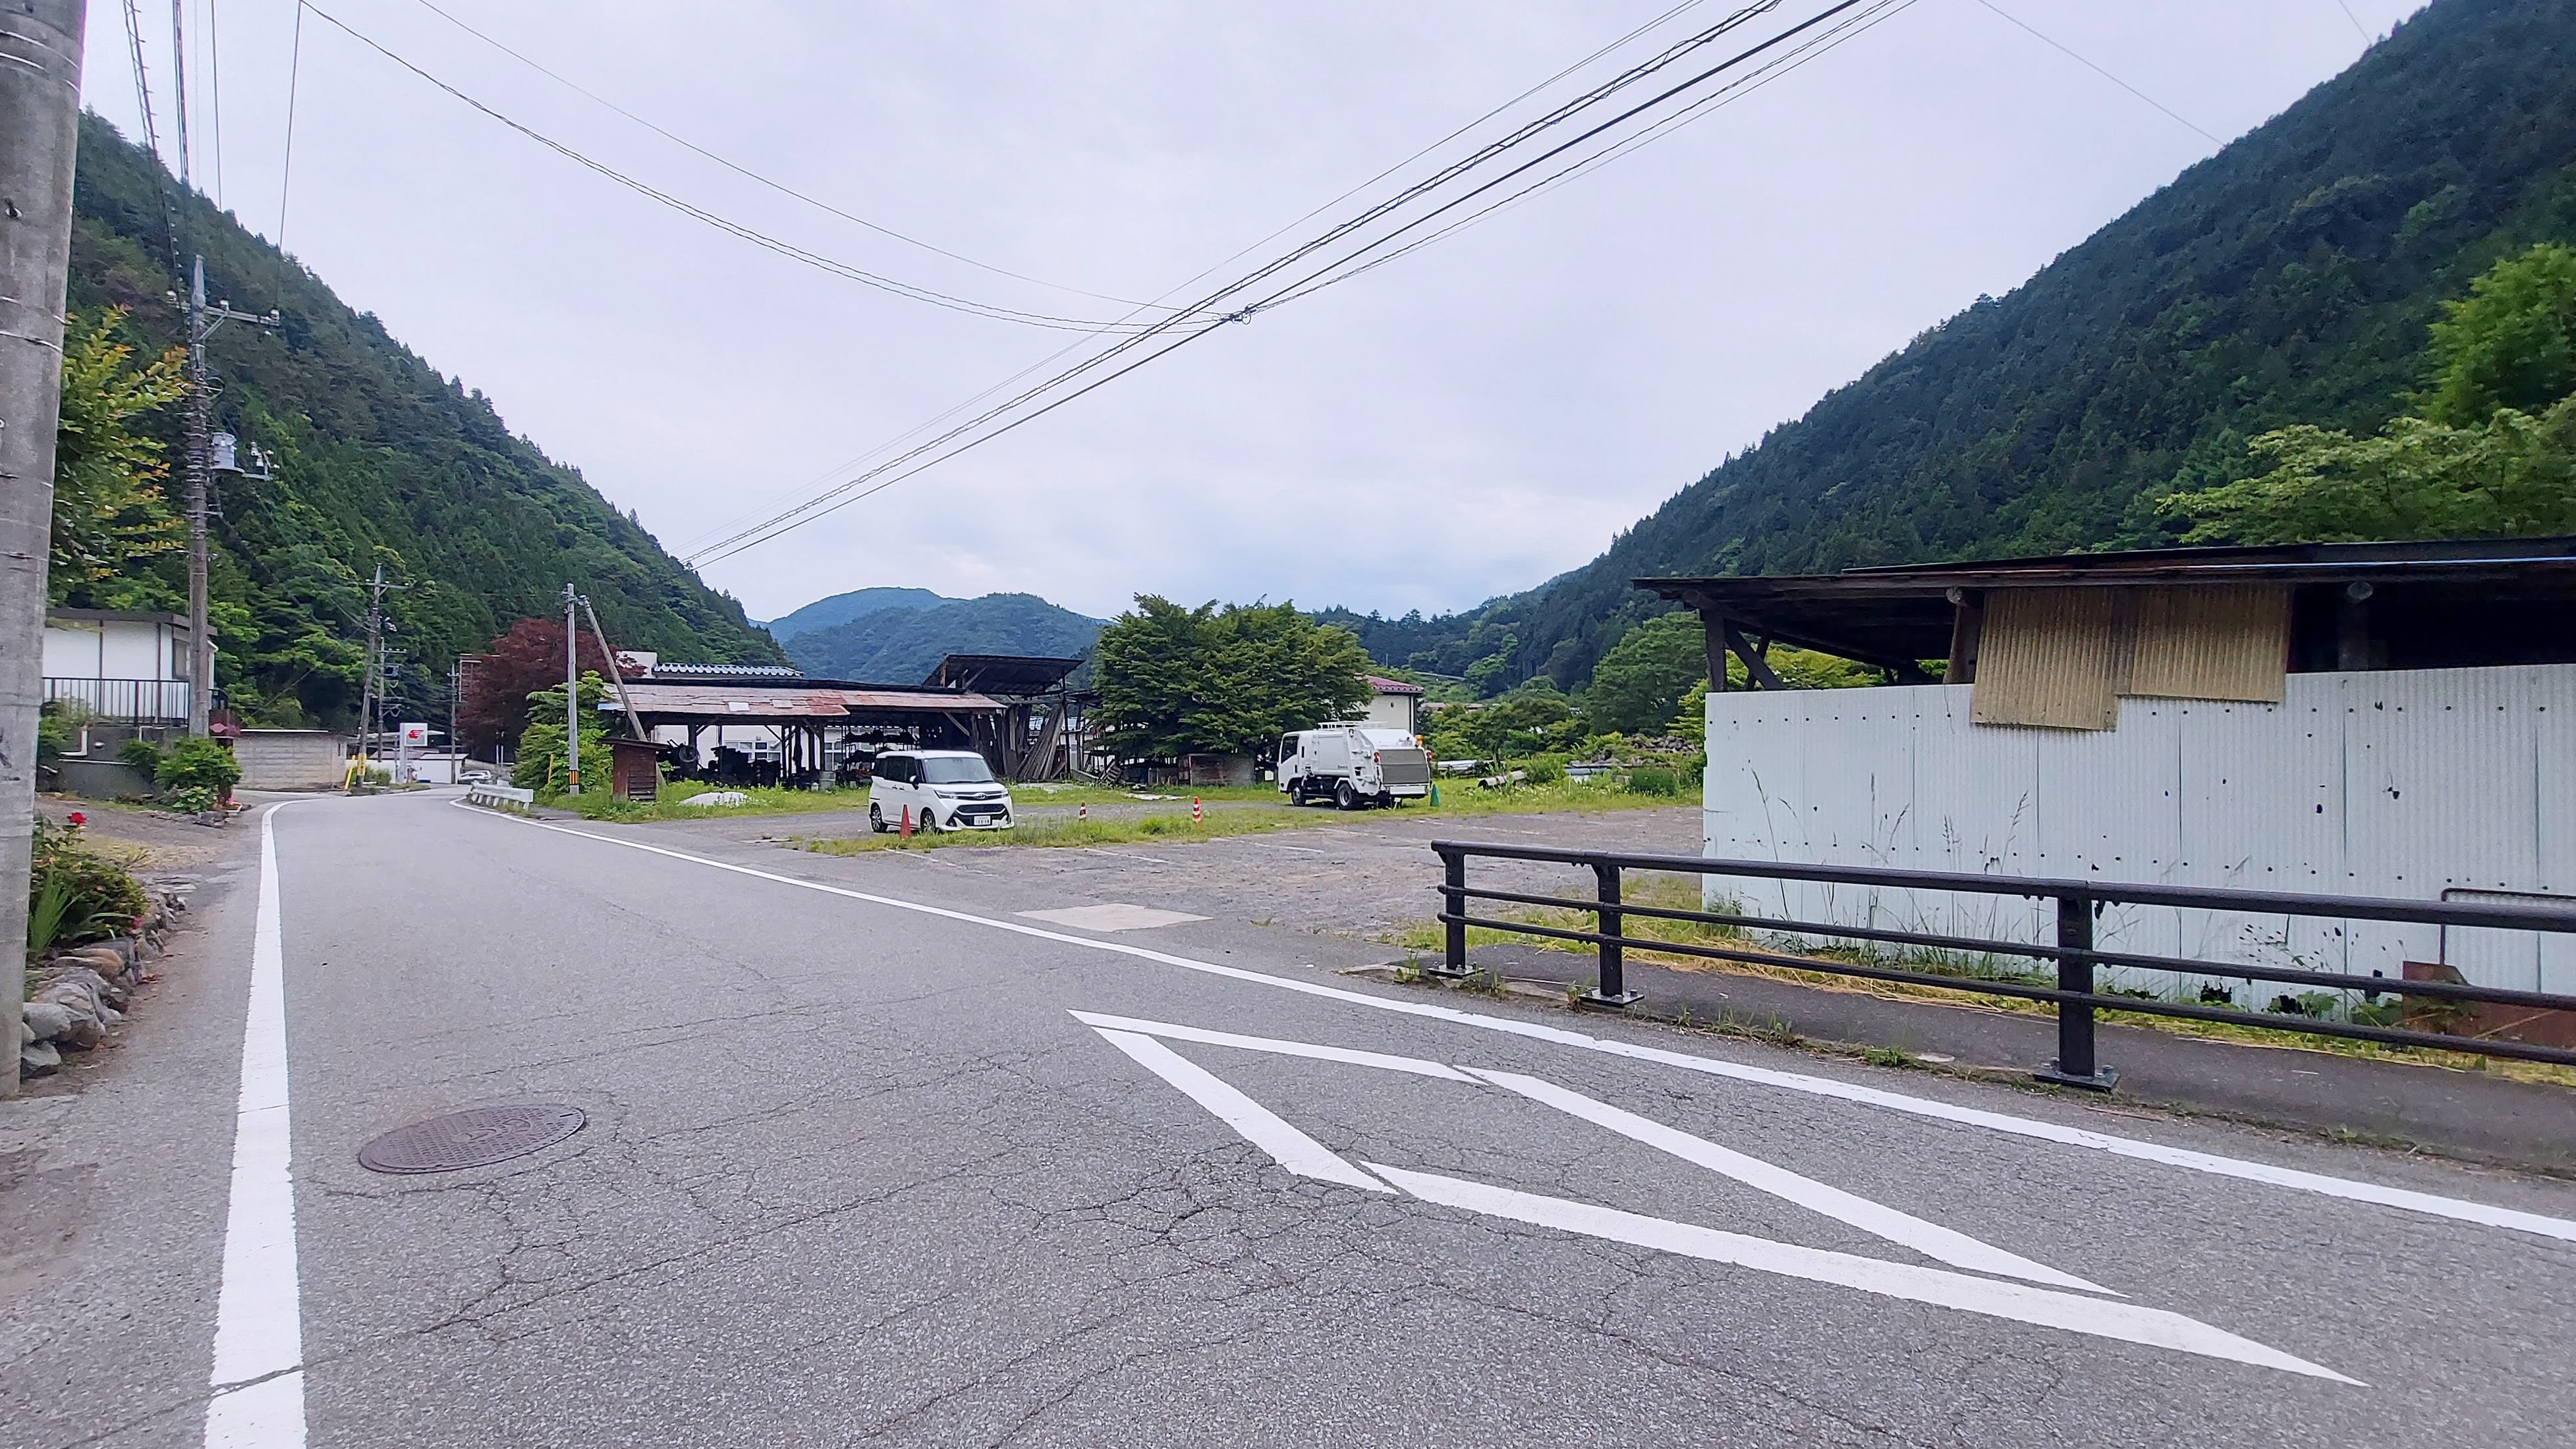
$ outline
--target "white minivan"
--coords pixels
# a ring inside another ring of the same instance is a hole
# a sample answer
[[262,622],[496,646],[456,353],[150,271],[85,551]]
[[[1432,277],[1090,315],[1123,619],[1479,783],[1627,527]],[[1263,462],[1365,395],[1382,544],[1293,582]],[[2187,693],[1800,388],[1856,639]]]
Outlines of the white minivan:
[[1014,808],[1007,788],[993,776],[983,756],[969,750],[894,750],[878,754],[869,791],[868,817],[873,831],[896,831],[908,815],[914,830],[1012,829]]

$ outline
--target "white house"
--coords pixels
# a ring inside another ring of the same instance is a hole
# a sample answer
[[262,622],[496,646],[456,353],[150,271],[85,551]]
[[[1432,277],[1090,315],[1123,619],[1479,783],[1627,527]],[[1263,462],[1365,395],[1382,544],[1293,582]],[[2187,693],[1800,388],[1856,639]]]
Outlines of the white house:
[[1420,734],[1420,705],[1425,691],[1421,686],[1375,676],[1366,676],[1366,682],[1373,693],[1363,718],[1367,724],[1397,729],[1409,734]]
[[42,664],[46,699],[77,703],[102,720],[130,724],[184,723],[189,716],[191,645],[187,619],[177,614],[57,608],[49,617],[43,639]]
[[[1708,695],[1703,848],[1710,857],[2409,899],[2576,903],[2576,538],[2490,542],[2169,550],[1847,572],[1831,576],[1642,580],[1697,611],[1708,631],[1711,679],[1724,681],[1727,650],[1745,660],[1754,688]],[[2409,963],[2444,965],[2485,986],[2576,993],[2576,938],[2121,906],[2097,923],[2105,949],[2402,977]],[[2055,927],[2046,902],[2014,897],[1711,878],[1707,892],[1785,919],[2042,942]],[[1762,659],[1772,643],[1822,650],[1888,670],[1887,688],[1782,690]],[[2204,977],[2110,971],[2108,982],[2188,995]],[[1947,658],[1944,682],[1923,666]]]

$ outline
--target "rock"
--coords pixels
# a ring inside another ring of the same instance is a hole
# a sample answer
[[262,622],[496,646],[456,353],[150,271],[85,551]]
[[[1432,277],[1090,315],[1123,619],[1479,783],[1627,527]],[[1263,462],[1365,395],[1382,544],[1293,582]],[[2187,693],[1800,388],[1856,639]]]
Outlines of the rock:
[[37,999],[64,999],[62,992],[75,992],[87,999],[93,1009],[97,1006],[123,1007],[128,993],[85,966],[75,966],[63,971],[36,993]]
[[58,1050],[51,1043],[39,1042],[22,1047],[20,1053],[20,1073],[22,1078],[35,1078],[50,1075],[59,1069],[61,1061]]
[[49,1041],[70,1032],[77,1014],[70,1008],[58,1003],[45,1001],[29,1001],[22,1007],[22,1024],[24,1032],[35,1042]]
[[130,955],[122,954],[104,942],[75,949],[58,958],[61,964],[84,968],[104,979],[112,978],[122,973],[131,963]]
[[747,803],[747,795],[737,791],[704,792],[679,802],[684,806],[697,807],[738,807]]

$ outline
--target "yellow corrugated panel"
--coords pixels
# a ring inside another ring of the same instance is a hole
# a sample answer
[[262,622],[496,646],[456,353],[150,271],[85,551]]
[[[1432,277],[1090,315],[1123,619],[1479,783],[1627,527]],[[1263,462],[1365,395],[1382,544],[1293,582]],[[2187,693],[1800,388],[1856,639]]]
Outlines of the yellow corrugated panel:
[[2112,729],[2117,719],[2116,676],[2120,639],[2121,591],[2106,588],[2000,589],[1987,593],[1971,703],[1975,723],[2094,730]]
[[2149,588],[2136,591],[2135,622],[2126,680],[2119,693],[2141,696],[2279,703],[2284,697],[2292,598],[2286,585],[2244,584]]

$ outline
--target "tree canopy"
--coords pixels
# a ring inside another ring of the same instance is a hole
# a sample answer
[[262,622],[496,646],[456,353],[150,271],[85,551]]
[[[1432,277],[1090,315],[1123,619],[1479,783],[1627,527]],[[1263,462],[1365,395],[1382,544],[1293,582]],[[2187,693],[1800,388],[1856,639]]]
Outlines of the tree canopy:
[[144,560],[185,546],[184,523],[170,508],[160,486],[167,472],[164,441],[143,426],[161,409],[185,396],[184,353],[177,347],[138,367],[135,346],[119,337],[124,310],[108,308],[68,318],[63,349],[48,582],[50,602],[112,608],[146,607],[162,602],[137,568]]
[[1368,699],[1367,655],[1349,632],[1317,625],[1291,604],[1182,607],[1156,595],[1138,595],[1134,607],[1101,630],[1093,655],[1106,745],[1124,758],[1169,759],[1191,752],[1263,754],[1280,734],[1351,714]]

